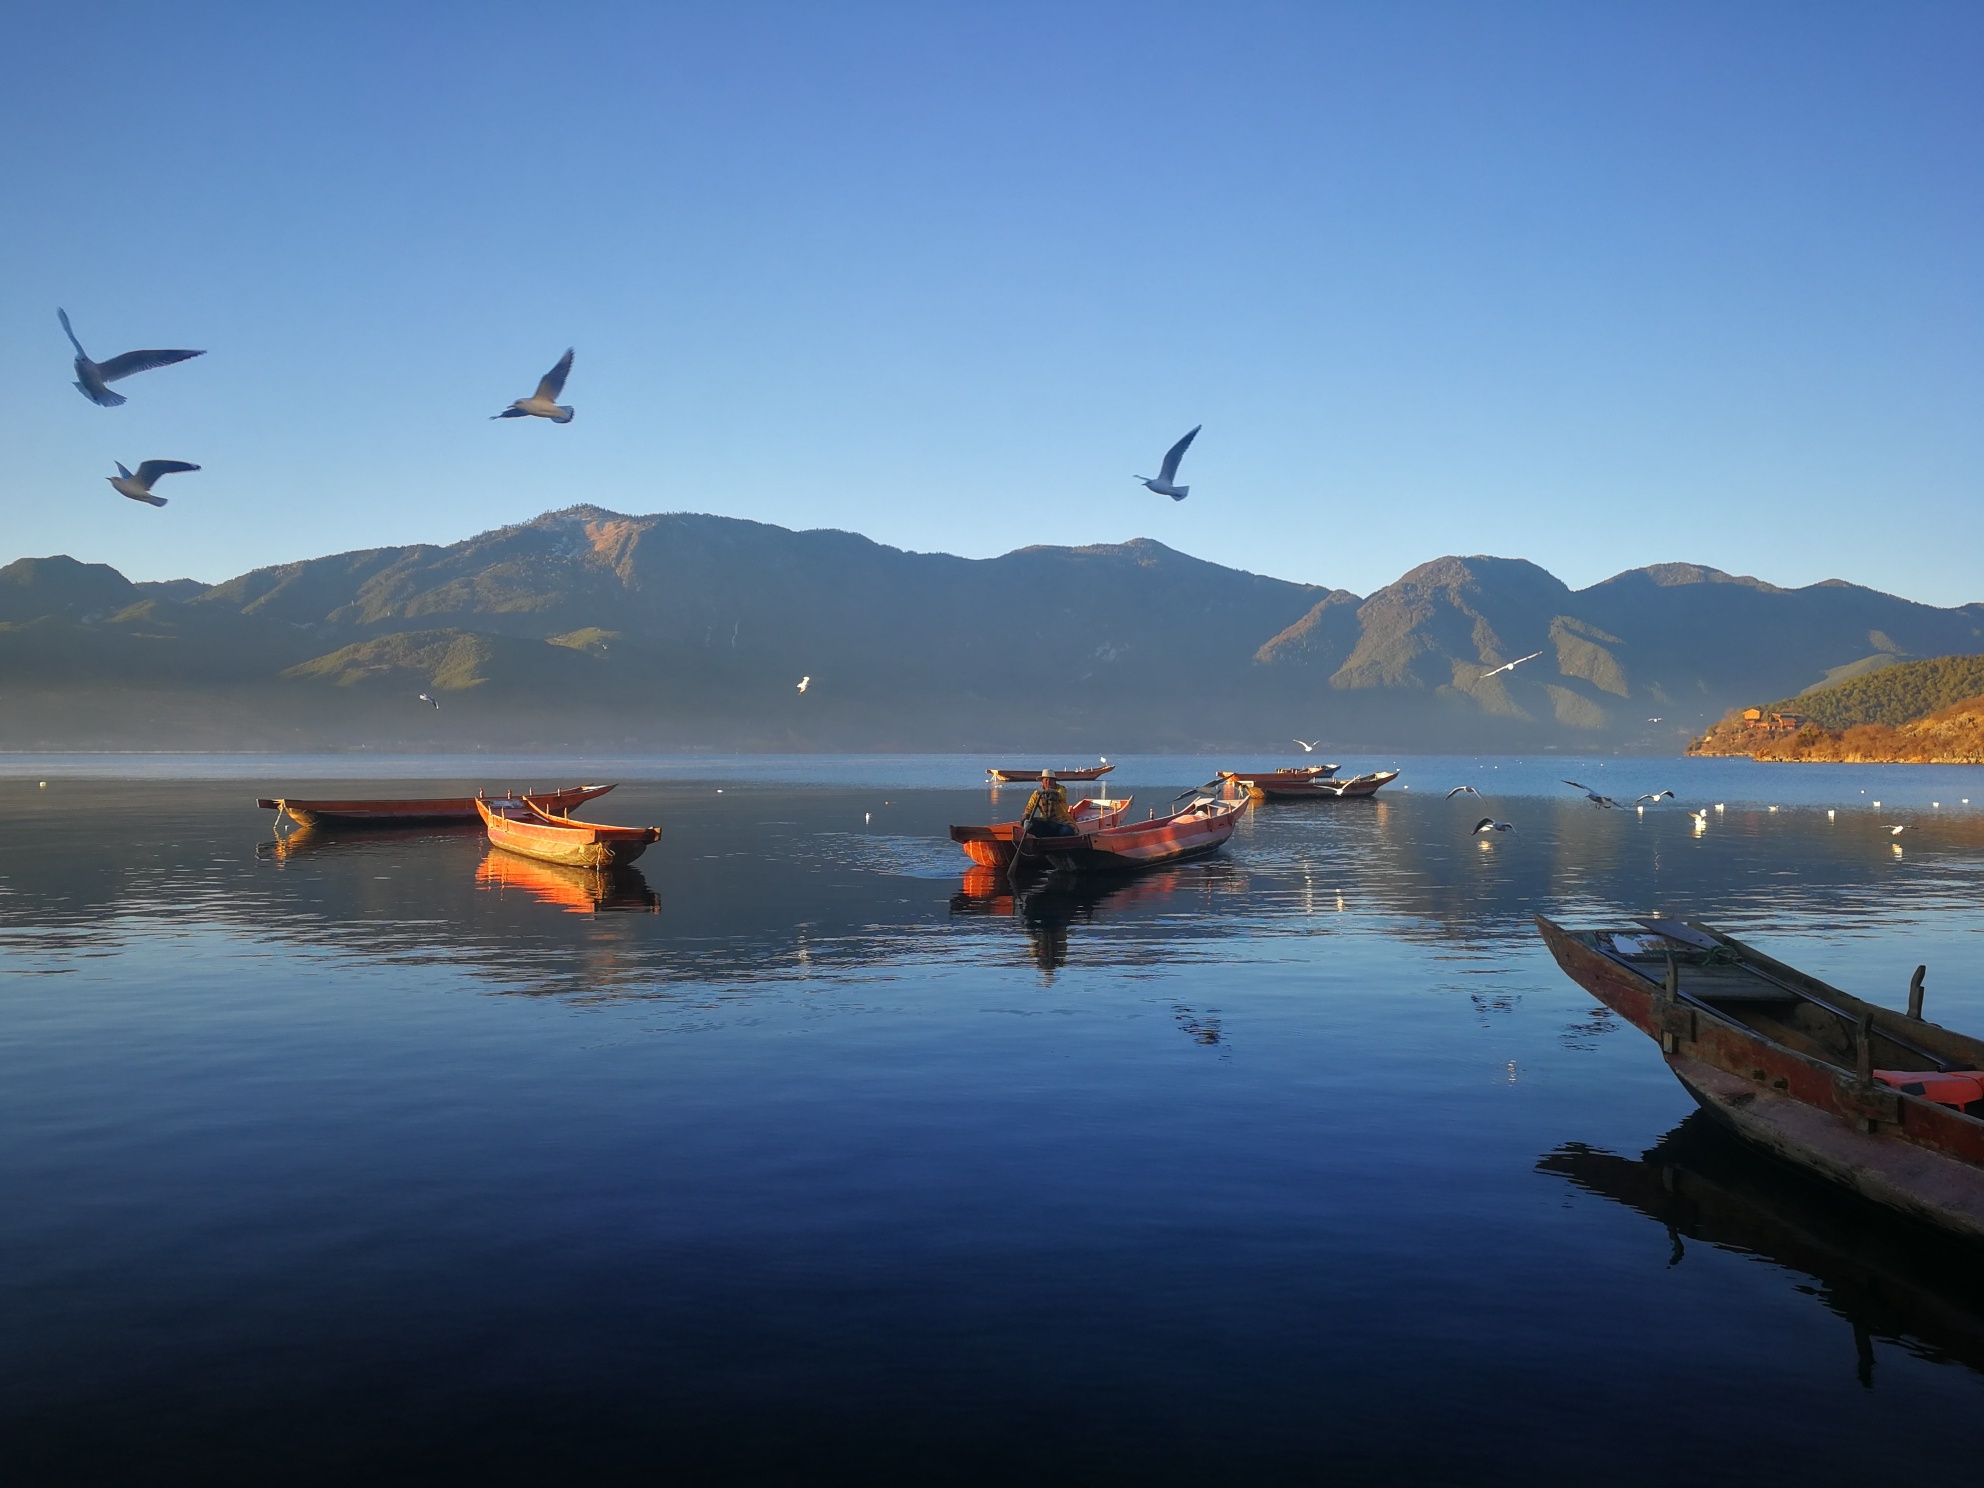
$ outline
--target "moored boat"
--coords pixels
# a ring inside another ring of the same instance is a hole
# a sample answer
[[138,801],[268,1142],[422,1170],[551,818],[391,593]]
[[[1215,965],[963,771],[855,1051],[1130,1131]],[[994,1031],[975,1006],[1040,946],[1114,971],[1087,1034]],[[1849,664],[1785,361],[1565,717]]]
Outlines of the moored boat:
[[[344,800],[284,798],[258,798],[257,807],[274,810],[301,826],[345,824],[390,827],[476,821],[478,814],[475,797],[414,799]],[[535,799],[554,811],[567,812],[614,789],[614,785],[587,785],[519,795],[513,792],[491,799],[516,801]]]
[[1571,978],[1656,1041],[1671,1071],[1706,1113],[1754,1144],[1872,1200],[1972,1239],[1984,1239],[1984,1042],[1931,1024],[1920,1016],[1919,975],[1907,1014],[1867,1003],[1704,925],[1651,918],[1629,928],[1573,931],[1539,915],[1538,926],[1556,961]]
[[994,781],[1002,783],[1018,783],[1037,782],[1044,769],[1062,781],[1089,781],[1098,779],[1112,771],[1115,767],[1106,763],[1097,766],[1072,769],[1026,768],[988,768],[987,773]]
[[[951,838],[960,845],[973,862],[988,868],[1004,868],[1012,861],[1014,839],[1022,822],[1011,821],[986,825],[953,825],[950,829]],[[1084,798],[1071,804],[1070,811],[1077,828],[1084,829],[1117,825],[1130,806],[1132,798]]]
[[1029,835],[1018,845],[1022,859],[1046,863],[1061,869],[1084,872],[1137,870],[1180,861],[1218,850],[1232,834],[1238,817],[1248,804],[1246,800],[1221,800],[1203,795],[1168,816],[1058,836]]
[[633,863],[662,833],[661,827],[625,827],[583,822],[545,810],[534,798],[484,800],[477,797],[475,804],[493,845],[529,857],[574,867],[602,869]]
[[1294,769],[1242,772],[1222,771],[1219,776],[1244,788],[1256,799],[1336,799],[1368,797],[1399,776],[1398,770],[1370,772],[1347,778],[1337,778],[1337,766],[1333,764]]

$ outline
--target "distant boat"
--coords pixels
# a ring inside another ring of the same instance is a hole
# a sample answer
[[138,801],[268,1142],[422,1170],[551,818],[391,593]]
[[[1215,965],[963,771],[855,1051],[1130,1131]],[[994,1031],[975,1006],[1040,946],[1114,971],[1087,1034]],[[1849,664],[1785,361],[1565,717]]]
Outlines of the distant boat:
[[1337,765],[1250,772],[1220,772],[1220,776],[1245,788],[1255,799],[1339,799],[1368,797],[1399,776],[1399,771],[1370,772],[1345,779],[1336,778]]
[[[976,864],[989,868],[1003,868],[1010,864],[1013,853],[1013,840],[1021,824],[1018,820],[987,825],[954,825],[949,829],[952,840],[958,843]],[[1077,826],[1083,828],[1115,826],[1131,804],[1132,797],[1116,800],[1085,798],[1071,804],[1071,814]]]
[[1019,849],[1022,858],[1077,872],[1101,872],[1145,869],[1184,860],[1216,851],[1232,834],[1238,817],[1248,804],[1245,800],[1222,801],[1202,796],[1167,817],[1079,832],[1071,836],[1026,836]]
[[582,822],[548,811],[534,799],[487,801],[477,797],[475,804],[493,845],[521,855],[571,867],[605,869],[632,863],[663,833],[660,827],[623,827]]
[[1630,928],[1572,931],[1538,915],[1543,940],[1568,976],[1657,1042],[1670,1070],[1706,1113],[1751,1143],[1882,1205],[1976,1240],[1984,1239],[1984,1041],[1951,1032],[1920,1018],[1919,979],[1912,989],[1909,1015],[1864,1002],[1703,925],[1663,919],[1645,919]]
[[[988,768],[987,773],[997,781],[1008,783],[1037,782],[1042,772],[1042,768]],[[1104,765],[1071,769],[1054,769],[1050,771],[1059,781],[1086,781],[1098,779],[1115,769],[1113,765]]]
[[[293,798],[258,798],[257,807],[274,810],[301,826],[347,824],[381,827],[413,826],[445,822],[474,822],[479,814],[475,797],[449,798],[365,800],[320,800]],[[533,798],[554,811],[567,812],[616,788],[610,784],[558,789],[519,796],[511,792],[495,799],[516,801]]]

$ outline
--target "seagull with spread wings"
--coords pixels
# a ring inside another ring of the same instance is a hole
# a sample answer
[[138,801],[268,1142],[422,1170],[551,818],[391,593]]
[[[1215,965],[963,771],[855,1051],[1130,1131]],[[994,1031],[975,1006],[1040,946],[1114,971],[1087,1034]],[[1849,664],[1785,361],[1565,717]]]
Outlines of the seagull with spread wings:
[[1321,741],[1303,741],[1298,738],[1293,740],[1302,750],[1306,754],[1313,753]]
[[58,317],[76,352],[74,363],[77,390],[99,406],[109,408],[123,405],[128,399],[109,390],[107,384],[141,372],[181,362],[205,354],[203,350],[168,349],[130,351],[99,364],[90,359],[77,338],[65,310],[58,307]]
[[201,467],[195,464],[173,460],[151,460],[142,462],[135,474],[120,462],[115,462],[120,475],[106,478],[118,493],[131,499],[158,507],[166,505],[168,499],[153,494],[151,488],[155,480],[167,474],[198,471]]
[[1451,800],[1455,795],[1465,794],[1479,798],[1481,794],[1474,786],[1464,784],[1455,787],[1446,793],[1445,799]]
[[441,706],[436,699],[429,693],[423,692],[418,695],[418,700],[427,703],[438,710]]
[[1607,809],[1616,808],[1621,804],[1614,799],[1597,792],[1590,787],[1574,781],[1564,780],[1564,783],[1580,790],[1596,806]]
[[1483,817],[1473,827],[1471,835],[1479,835],[1485,832],[1507,832],[1515,830],[1513,824],[1498,821],[1491,817]]
[[557,399],[561,396],[574,359],[574,349],[569,349],[542,379],[532,396],[519,399],[499,414],[490,417],[497,419],[532,416],[547,418],[558,424],[570,423],[575,415],[574,408],[558,404]]
[[1488,671],[1483,672],[1481,680],[1506,672],[1512,672],[1515,668],[1528,661],[1541,656],[1543,652],[1539,650],[1504,664]]
[[1158,476],[1154,478],[1134,477],[1154,493],[1168,496],[1175,501],[1181,501],[1188,496],[1190,487],[1175,484],[1178,467],[1185,453],[1203,425],[1195,427],[1176,442],[1164,456]]
[[811,681],[810,674],[802,677],[796,685],[796,690],[803,695],[807,690]]
[[1635,798],[1634,804],[1641,802],[1657,802],[1662,799],[1672,798],[1674,794],[1670,789],[1654,793],[1643,793]]

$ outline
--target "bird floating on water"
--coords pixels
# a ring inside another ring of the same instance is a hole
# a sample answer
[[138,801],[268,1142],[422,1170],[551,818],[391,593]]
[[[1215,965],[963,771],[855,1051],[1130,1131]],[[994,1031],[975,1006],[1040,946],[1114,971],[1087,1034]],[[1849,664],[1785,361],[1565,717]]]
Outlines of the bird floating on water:
[[1542,655],[1543,651],[1538,651],[1511,661],[1488,671],[1483,672],[1481,680],[1491,677],[1503,672],[1508,672],[1526,662]]
[[1708,819],[1708,811],[1706,807],[1702,810],[1688,813],[1698,830],[1705,829]]
[[1473,827],[1471,835],[1478,835],[1488,831],[1501,832],[1515,831],[1513,824],[1498,821],[1491,817],[1483,817]]
[[128,399],[109,390],[107,384],[140,372],[174,364],[205,354],[204,350],[142,350],[127,352],[102,363],[93,362],[80,345],[65,311],[58,307],[58,317],[76,352],[74,364],[77,380],[74,384],[81,393],[99,406],[109,408],[123,405]]
[[1164,456],[1158,477],[1152,478],[1135,476],[1145,487],[1155,493],[1168,496],[1175,501],[1181,501],[1188,496],[1191,487],[1176,485],[1175,480],[1180,462],[1202,426],[1195,427],[1176,442]]
[[1445,799],[1452,799],[1455,795],[1464,794],[1479,797],[1481,793],[1475,788],[1470,785],[1461,785],[1455,787],[1446,793]]
[[570,423],[576,414],[574,408],[557,403],[571,369],[575,350],[569,349],[541,380],[532,396],[516,400],[511,406],[492,418],[497,419],[531,416],[547,418],[558,424]]
[[796,685],[798,693],[804,694],[807,690],[811,680],[810,675],[802,676],[802,677]]
[[150,460],[141,463],[135,474],[117,461],[118,476],[106,478],[118,493],[131,499],[159,507],[166,505],[168,499],[153,494],[151,488],[155,480],[166,474],[198,471],[202,467],[187,462],[172,460]]
[[1891,836],[1898,836],[1906,830],[1906,824],[1892,825],[1882,824],[1888,830]]
[[1645,793],[1635,798],[1635,803],[1646,801],[1656,802],[1662,799],[1672,798],[1674,794],[1670,789],[1655,793]]
[[438,710],[440,705],[436,699],[428,693],[424,692],[418,695],[418,700],[427,703]]
[[1586,785],[1566,779],[1562,782],[1582,791],[1593,804],[1601,808],[1609,809],[1618,807],[1620,803],[1608,796],[1602,795]]

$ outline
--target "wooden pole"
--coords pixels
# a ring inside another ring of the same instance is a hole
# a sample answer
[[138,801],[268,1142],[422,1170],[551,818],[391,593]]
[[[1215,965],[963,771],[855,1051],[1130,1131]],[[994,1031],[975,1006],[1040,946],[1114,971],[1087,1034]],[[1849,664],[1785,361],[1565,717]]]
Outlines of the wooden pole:
[[1926,965],[1918,965],[1910,979],[1908,999],[1908,1017],[1920,1021],[1923,1017],[1924,991]]

